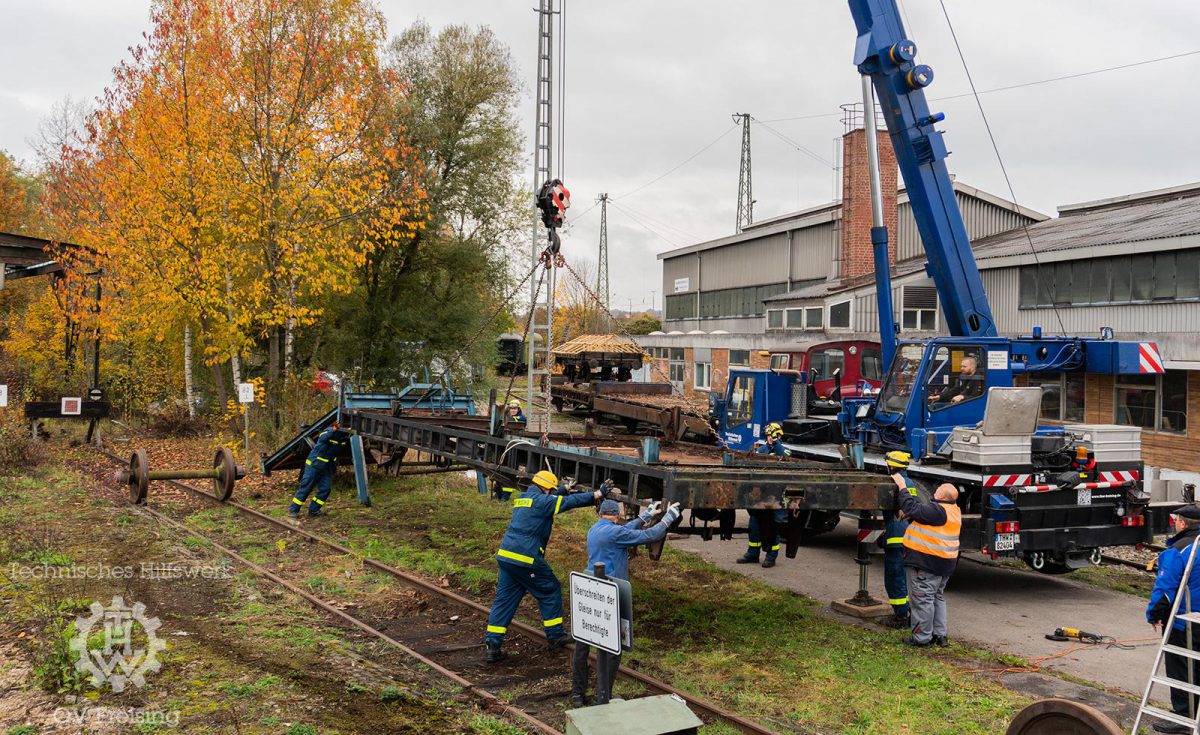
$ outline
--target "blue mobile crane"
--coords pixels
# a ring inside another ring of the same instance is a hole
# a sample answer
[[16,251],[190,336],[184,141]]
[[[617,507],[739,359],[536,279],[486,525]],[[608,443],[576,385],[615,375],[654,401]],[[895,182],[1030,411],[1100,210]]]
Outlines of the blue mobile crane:
[[[963,545],[994,555],[1019,556],[1040,572],[1057,573],[1098,561],[1101,546],[1139,543],[1150,538],[1137,429],[1114,426],[1037,426],[1038,388],[1014,388],[1019,375],[1034,372],[1081,372],[1118,375],[1163,373],[1163,361],[1154,343],[1117,341],[1106,327],[1097,338],[1043,336],[1039,327],[1025,337],[1000,337],[945,163],[948,151],[937,125],[945,115],[930,112],[924,90],[935,78],[929,66],[916,63],[916,45],[906,36],[895,0],[848,0],[858,32],[854,61],[862,77],[869,162],[872,168],[873,240],[881,344],[888,371],[878,395],[843,399],[837,415],[809,416],[803,396],[806,376],[799,372],[731,369],[725,397],[714,401],[713,411],[723,442],[734,451],[751,449],[768,423],[781,422],[788,447],[800,458],[845,462],[848,456],[866,468],[886,472],[884,453],[898,449],[912,454],[911,477],[958,484],[964,512]],[[874,108],[877,96],[927,256],[926,269],[935,283],[950,335],[925,341],[897,341],[879,180]],[[830,528],[837,519],[810,514],[793,533],[813,533]]]

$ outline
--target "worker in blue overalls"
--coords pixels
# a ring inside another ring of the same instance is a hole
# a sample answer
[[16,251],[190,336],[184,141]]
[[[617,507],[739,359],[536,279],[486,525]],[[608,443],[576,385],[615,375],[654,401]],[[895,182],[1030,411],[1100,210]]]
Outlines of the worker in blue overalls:
[[[906,575],[904,564],[904,535],[908,525],[907,519],[898,511],[884,511],[885,521],[885,534],[880,538],[884,554],[884,584],[893,612],[892,617],[885,620],[884,624],[892,628],[905,629],[911,627],[911,622]],[[902,477],[909,493],[914,496],[918,492],[906,473],[911,461],[911,454],[901,451],[892,451],[887,454],[885,459],[888,469]]]
[[[778,527],[786,521],[786,511],[782,509],[771,510],[767,509],[750,509],[749,516],[748,548],[744,555],[736,559],[736,564],[759,563],[760,552],[765,547],[766,553],[761,565],[764,569],[775,566],[780,546]],[[755,445],[754,449],[756,453],[786,457],[792,456],[791,452],[782,443],[783,430],[779,423],[772,423],[767,425],[764,431],[766,440]],[[763,527],[771,527],[770,521],[773,516],[774,520],[772,538],[764,538],[760,532]]]
[[338,456],[342,453],[348,444],[349,434],[340,430],[338,422],[334,421],[319,435],[306,460],[300,480],[299,487],[291,501],[288,511],[290,517],[294,519],[299,517],[299,513],[310,493],[316,489],[309,507],[309,517],[324,515],[324,507],[332,489],[332,482]]
[[513,514],[496,555],[498,567],[497,587],[486,630],[486,663],[496,663],[507,657],[501,649],[507,628],[525,594],[530,592],[537,600],[543,620],[544,631],[552,648],[560,648],[570,642],[570,636],[563,631],[561,584],[544,557],[555,517],[560,513],[592,504],[611,492],[612,485],[608,481],[593,493],[558,494],[559,480],[553,473],[543,470],[535,474],[527,491],[512,499]]

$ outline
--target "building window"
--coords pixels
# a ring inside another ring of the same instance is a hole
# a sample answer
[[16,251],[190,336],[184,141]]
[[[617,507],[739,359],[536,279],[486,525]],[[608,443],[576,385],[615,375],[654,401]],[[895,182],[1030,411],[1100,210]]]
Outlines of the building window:
[[699,317],[704,318],[715,318],[749,316],[762,316],[765,310],[764,299],[787,291],[787,282],[781,283],[699,292]]
[[697,314],[697,294],[670,295],[666,296],[665,301],[665,316],[666,320],[696,318]]
[[1067,423],[1084,421],[1085,395],[1085,376],[1081,373],[1031,373],[1028,377],[1028,385],[1033,386],[1040,386],[1043,390],[1041,406],[1041,416],[1043,420]]
[[788,329],[821,330],[823,325],[823,307],[819,306],[813,307],[805,307],[786,309],[786,325]]
[[701,390],[710,390],[711,384],[711,363],[705,362],[696,362],[694,365],[694,388]]
[[728,408],[728,427],[733,428],[748,423],[752,420],[754,413],[754,380],[752,376],[743,375],[736,378],[730,394],[730,400]]
[[902,329],[906,331],[937,331],[937,293],[935,287],[905,285],[902,289]]
[[1027,309],[1057,306],[1111,305],[1183,301],[1200,301],[1200,249],[1154,253],[1138,253],[1101,258],[1022,266],[1019,273],[1019,307]]
[[729,353],[728,364],[731,366],[749,366],[750,362],[750,350],[730,350]]
[[775,310],[767,310],[767,325],[768,329],[782,329],[784,325],[784,310],[775,309]]
[[685,357],[683,348],[670,348],[669,353],[669,380],[674,383],[683,383],[685,379],[685,365],[684,361]]
[[1145,430],[1185,434],[1187,430],[1187,371],[1169,370],[1164,375],[1142,375],[1118,376],[1115,389],[1114,419],[1116,423],[1141,427]]
[[829,315],[828,324],[830,329],[849,329],[851,325],[851,300],[840,302],[829,305]]

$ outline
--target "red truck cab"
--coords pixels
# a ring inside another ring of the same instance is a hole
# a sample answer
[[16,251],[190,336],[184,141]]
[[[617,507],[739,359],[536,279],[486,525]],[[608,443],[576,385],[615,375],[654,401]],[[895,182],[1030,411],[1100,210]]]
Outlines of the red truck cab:
[[[771,369],[788,369],[806,372],[818,398],[823,399],[829,398],[834,392],[840,379],[842,397],[857,397],[877,393],[881,386],[885,367],[882,363],[881,348],[879,342],[850,340],[825,342],[809,345],[797,345],[797,349],[771,353]],[[834,373],[839,370],[836,378]]]

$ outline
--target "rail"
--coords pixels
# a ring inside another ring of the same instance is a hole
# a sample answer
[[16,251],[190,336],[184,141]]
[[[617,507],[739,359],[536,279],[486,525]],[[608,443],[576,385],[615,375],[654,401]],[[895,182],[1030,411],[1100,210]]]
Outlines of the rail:
[[[353,616],[332,606],[201,534],[151,508],[137,506],[152,516],[192,535],[210,542],[219,550],[258,574],[299,595],[310,603],[427,664],[435,671],[449,678],[474,695],[520,719],[544,733],[555,733],[559,731],[525,711],[499,699],[495,695]],[[362,555],[336,542],[301,529],[234,501],[223,501],[209,493],[180,482],[168,480],[168,484],[208,502],[231,507],[241,515],[297,535],[311,542],[343,554],[355,557],[363,566],[388,575],[414,588],[451,602],[486,619],[490,612],[488,607],[408,572]],[[618,670],[618,675],[660,693],[676,695],[710,718],[722,720],[746,735],[780,735],[775,731],[642,672],[622,666]],[[508,629],[543,645],[546,638],[541,629],[513,620]],[[127,461],[106,451],[96,450],[103,456],[124,466]]]

